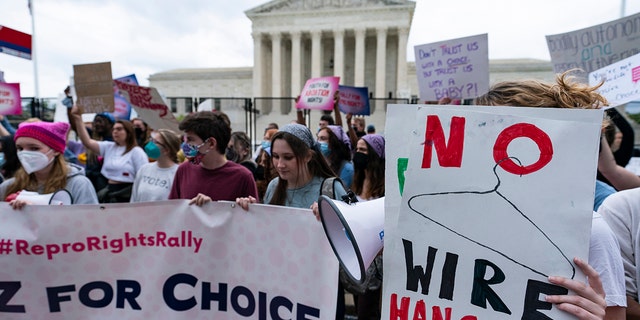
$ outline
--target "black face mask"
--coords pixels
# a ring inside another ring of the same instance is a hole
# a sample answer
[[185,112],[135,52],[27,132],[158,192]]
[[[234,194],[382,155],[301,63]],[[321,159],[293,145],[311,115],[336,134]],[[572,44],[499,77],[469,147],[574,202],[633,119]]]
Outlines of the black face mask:
[[354,155],[353,159],[354,169],[357,170],[363,170],[367,168],[368,162],[368,155],[360,152],[356,152]]
[[139,128],[135,127],[134,130],[135,134],[137,138],[142,138],[144,135],[144,133],[141,128]]
[[238,162],[238,153],[232,148],[227,148],[225,153],[227,160],[234,162]]

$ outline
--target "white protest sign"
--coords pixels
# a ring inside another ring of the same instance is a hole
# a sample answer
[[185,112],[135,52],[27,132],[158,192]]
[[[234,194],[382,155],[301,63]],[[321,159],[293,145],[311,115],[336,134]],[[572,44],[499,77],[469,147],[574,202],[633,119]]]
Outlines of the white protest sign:
[[414,46],[416,71],[421,101],[437,101],[442,98],[461,99],[474,98],[488,91],[489,79],[488,38],[487,34],[478,35],[416,46]]
[[179,124],[169,108],[164,102],[156,88],[140,86],[116,80],[113,82],[119,89],[122,96],[129,102],[136,112],[139,118],[143,119],[152,129],[169,129],[179,133]]
[[0,202],[0,291],[3,297],[0,303],[0,318],[24,319],[275,319],[274,315],[288,319],[333,319],[335,315],[338,274],[338,263],[320,225],[309,210],[253,204],[247,212],[230,202],[213,202],[200,207],[188,204],[186,199],[148,203],[56,206],[42,206],[28,205],[18,213],[5,202]]
[[586,83],[588,74],[593,71],[640,53],[640,43],[638,39],[640,32],[638,25],[640,18],[640,12],[617,20],[570,32],[546,36],[552,64],[555,73],[561,73],[570,69],[579,68],[577,75]]
[[[572,264],[571,259],[576,256],[587,259],[597,154],[602,110],[568,110],[496,107],[464,107],[420,106],[416,114],[406,110],[406,116],[419,119],[411,135],[410,153],[396,229],[390,236],[385,228],[385,281],[383,299],[383,318],[401,319],[428,318],[449,314],[451,319],[487,319],[530,318],[543,314],[554,319],[567,319],[571,317],[547,304],[540,296],[554,292],[563,293],[564,289],[547,283],[547,275],[584,278]],[[406,144],[407,136],[401,141],[387,140],[389,144]],[[387,154],[388,161],[395,161]]]
[[631,57],[589,73],[589,85],[594,86],[599,85],[602,81],[604,84],[597,91],[606,98],[610,105],[606,108],[614,107],[636,100],[640,99],[640,53]]

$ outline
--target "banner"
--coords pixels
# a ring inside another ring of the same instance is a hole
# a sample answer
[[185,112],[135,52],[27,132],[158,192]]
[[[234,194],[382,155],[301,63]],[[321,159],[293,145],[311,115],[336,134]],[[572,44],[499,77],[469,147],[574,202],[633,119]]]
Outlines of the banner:
[[442,98],[447,97],[454,99],[465,99],[474,98],[488,91],[489,81],[488,36],[487,34],[473,36],[414,46],[416,71],[421,101],[437,101]]
[[339,77],[320,77],[316,78],[308,79],[297,102],[296,107],[298,109],[322,110],[329,111],[334,109],[334,96],[339,87]]
[[619,61],[640,53],[640,13],[606,23],[566,33],[546,36],[552,64],[555,73],[561,73],[567,70],[575,68],[582,69],[575,74],[584,82],[588,82],[587,78],[589,73],[595,70],[600,69]]
[[83,113],[87,113],[114,112],[114,99],[111,66],[110,62],[101,63],[73,65],[74,73],[74,86],[77,97],[76,103],[81,109]]
[[27,205],[21,212],[16,212],[5,202],[0,202],[0,314],[6,319],[334,319],[337,299],[338,263],[319,223],[309,210],[253,204],[247,212],[230,202],[213,202],[200,207],[188,204],[186,199],[148,203],[56,206]]
[[0,82],[0,115],[17,115],[22,114],[22,108],[20,90],[20,83],[8,83]]
[[339,85],[339,110],[346,114],[350,113],[354,115],[370,115],[370,106],[368,88],[366,87],[355,87]]
[[28,34],[0,25],[0,52],[19,57],[31,60],[32,48],[32,36]]
[[548,317],[554,319],[573,319],[544,301],[543,294],[563,294],[566,290],[549,283],[546,276],[555,275],[585,280],[572,263],[572,257],[587,258],[591,224],[596,165],[602,110],[576,110],[493,107],[390,105],[387,115],[393,123],[415,124],[393,127],[406,134],[387,132],[388,145],[402,146],[389,150],[386,181],[392,181],[396,188],[389,186],[385,204],[387,216],[395,215],[396,219],[386,217],[385,224],[383,319],[428,319],[435,318],[466,319],[528,319]]
[[146,87],[130,84],[116,80],[114,83],[120,91],[125,100],[129,102],[136,112],[139,118],[146,122],[152,129],[170,129],[177,133],[180,133],[178,121],[163,100],[156,88],[150,87]]
[[589,84],[592,86],[598,85],[604,80],[604,84],[597,91],[606,98],[609,103],[608,109],[614,107],[636,100],[640,100],[640,53],[636,55],[592,72],[589,75]]

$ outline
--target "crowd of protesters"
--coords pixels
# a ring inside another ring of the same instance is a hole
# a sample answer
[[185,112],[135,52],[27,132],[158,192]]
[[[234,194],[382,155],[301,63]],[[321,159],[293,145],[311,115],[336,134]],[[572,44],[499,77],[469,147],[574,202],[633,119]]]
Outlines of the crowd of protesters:
[[[261,143],[255,148],[246,132],[232,128],[228,117],[220,111],[203,111],[190,114],[179,124],[180,132],[151,127],[142,119],[117,119],[110,113],[98,113],[90,123],[85,123],[76,105],[69,109],[69,123],[28,120],[15,127],[0,115],[0,197],[18,211],[31,203],[17,198],[21,191],[29,191],[44,194],[64,189],[70,192],[73,204],[86,204],[187,199],[191,204],[201,206],[208,202],[222,200],[236,201],[243,209],[250,210],[252,204],[259,203],[310,209],[317,215],[317,202],[325,178],[337,177],[341,183],[335,193],[336,200],[351,190],[359,202],[385,197],[385,139],[371,125],[367,127],[363,116],[345,115],[347,126],[343,124],[336,94],[334,114],[324,112],[314,133],[299,118],[281,127],[273,122],[263,131]],[[581,319],[639,319],[638,289],[640,282],[640,223],[640,177],[625,169],[633,150],[633,132],[620,114],[611,108],[601,143],[589,262],[575,261],[589,277],[589,286],[571,280],[554,278],[553,282],[574,290],[576,295],[547,296],[547,300]],[[568,74],[562,74],[553,85],[534,81],[505,82],[494,85],[489,92],[475,100],[476,105],[508,105],[565,108],[592,108],[604,106],[606,102],[593,88],[572,82]],[[354,293],[358,319],[380,319],[382,275],[380,270],[364,293]],[[340,294],[336,319],[344,319],[344,294]],[[381,253],[374,264],[382,265]],[[67,138],[74,130],[77,140]]]

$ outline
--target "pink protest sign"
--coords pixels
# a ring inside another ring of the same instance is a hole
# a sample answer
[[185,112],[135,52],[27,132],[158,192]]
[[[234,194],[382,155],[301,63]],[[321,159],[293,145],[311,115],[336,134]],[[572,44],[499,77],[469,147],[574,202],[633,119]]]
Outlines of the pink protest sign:
[[21,100],[20,91],[20,87],[19,83],[0,83],[0,114],[5,115],[14,115],[22,113]]
[[296,106],[297,109],[326,110],[332,110],[334,106],[334,95],[338,89],[340,77],[324,77],[314,78],[307,80]]
[[632,80],[634,83],[638,82],[639,79],[640,81],[640,66],[639,66],[632,69]]

